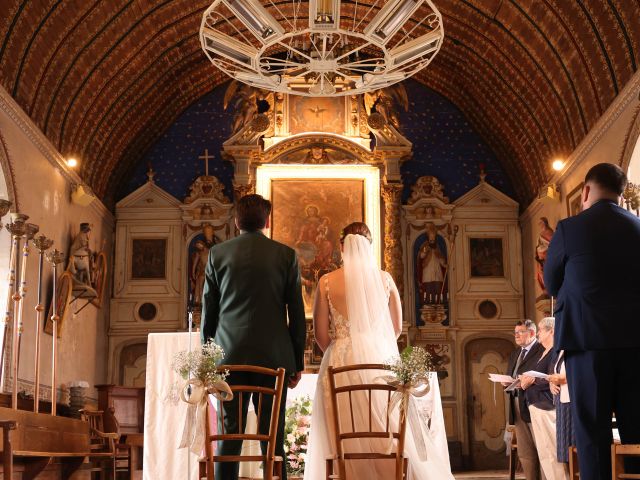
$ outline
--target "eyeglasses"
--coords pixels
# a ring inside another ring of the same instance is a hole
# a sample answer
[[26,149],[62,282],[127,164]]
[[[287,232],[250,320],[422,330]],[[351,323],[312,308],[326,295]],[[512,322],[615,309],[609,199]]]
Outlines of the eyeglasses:
[[514,336],[524,335],[528,333],[528,330],[524,330],[520,331],[514,331]]

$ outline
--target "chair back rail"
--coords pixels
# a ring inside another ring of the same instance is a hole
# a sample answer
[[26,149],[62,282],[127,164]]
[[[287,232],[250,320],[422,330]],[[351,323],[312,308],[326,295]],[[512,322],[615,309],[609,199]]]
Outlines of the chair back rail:
[[624,457],[640,457],[640,444],[621,444],[615,443],[611,445],[612,465],[612,480],[629,479],[640,479],[640,474],[636,473],[625,473],[624,462]]
[[[345,460],[368,459],[395,459],[395,479],[400,480],[406,477],[406,460],[403,456],[406,430],[406,415],[401,415],[399,404],[391,411],[393,394],[397,388],[387,384],[374,382],[374,371],[388,371],[388,367],[381,364],[359,364],[339,367],[329,367],[328,372],[332,410],[332,421],[335,433],[336,457],[340,480],[346,480],[346,471]],[[394,442],[393,454],[377,452],[345,452],[345,447],[350,440],[387,439]],[[365,416],[368,428],[361,428],[357,426],[356,417],[359,413],[362,417],[361,407],[364,394],[368,411]],[[384,409],[382,423],[374,422],[374,395],[378,395],[379,403]],[[351,376],[347,385],[338,385],[341,374],[358,373],[371,380],[363,380],[359,382]],[[360,403],[354,403],[356,396],[359,396]],[[333,466],[328,463],[327,467],[333,470]],[[397,418],[397,422],[392,422],[392,418]],[[351,427],[349,432],[347,426]]]
[[[218,409],[222,433],[211,434],[209,422],[209,414],[205,415],[205,433],[207,441],[205,443],[205,472],[207,480],[214,480],[214,462],[264,461],[265,480],[280,478],[273,473],[280,468],[282,459],[275,457],[275,449],[280,406],[285,386],[285,371],[282,367],[276,370],[262,367],[247,365],[222,365],[218,368],[222,371],[251,373],[274,377],[274,388],[248,385],[230,385],[230,389],[238,400],[238,432],[226,432],[224,426],[225,413],[223,408]],[[214,455],[211,442],[220,440],[258,441],[267,442],[266,454],[257,456],[253,455],[222,456]],[[246,420],[243,418],[242,405],[244,400],[250,400],[250,396],[257,396],[258,407],[256,413],[256,433],[245,433],[244,428]],[[271,401],[271,415],[268,433],[262,433],[258,431],[262,418],[262,407],[267,401]],[[207,403],[207,409],[211,407]]]

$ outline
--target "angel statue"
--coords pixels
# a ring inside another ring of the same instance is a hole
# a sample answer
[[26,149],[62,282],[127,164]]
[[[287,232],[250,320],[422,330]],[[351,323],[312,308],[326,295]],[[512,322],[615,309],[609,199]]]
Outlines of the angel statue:
[[398,83],[391,86],[371,92],[366,92],[363,94],[366,113],[370,115],[374,112],[379,113],[385,120],[389,124],[395,128],[400,129],[399,111],[397,107],[402,107],[404,111],[408,111],[409,105],[408,95],[405,87],[402,83]]
[[231,105],[234,107],[234,116],[232,126],[232,135],[234,135],[251,122],[259,111],[259,105],[265,101],[265,95],[263,91],[259,89],[237,81],[233,80],[229,85],[225,93],[223,104],[224,111]]

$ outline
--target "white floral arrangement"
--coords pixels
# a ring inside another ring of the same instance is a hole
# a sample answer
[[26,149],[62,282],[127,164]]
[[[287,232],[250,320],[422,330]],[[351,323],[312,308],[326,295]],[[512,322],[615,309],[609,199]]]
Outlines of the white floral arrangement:
[[219,371],[217,367],[224,357],[224,349],[211,339],[199,348],[194,349],[190,352],[185,350],[178,352],[174,357],[171,365],[173,370],[186,380],[195,379],[200,381],[205,387],[209,387],[219,382],[223,382],[230,372],[226,371]]
[[429,372],[434,369],[431,354],[421,347],[415,346],[408,346],[402,351],[400,355],[384,363],[389,369],[396,376],[400,383],[407,385],[419,383],[428,379]]
[[304,473],[311,423],[312,403],[310,396],[302,396],[295,399],[286,410],[285,419],[285,433],[284,448],[286,456],[286,467],[288,475],[303,475]]

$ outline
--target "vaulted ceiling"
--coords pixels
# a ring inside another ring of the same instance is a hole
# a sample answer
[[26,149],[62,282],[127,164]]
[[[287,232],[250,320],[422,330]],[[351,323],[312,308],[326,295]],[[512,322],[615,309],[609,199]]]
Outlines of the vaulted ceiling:
[[[63,155],[75,155],[82,159],[80,174],[107,203],[136,163],[182,111],[227,78],[211,65],[200,48],[198,33],[201,17],[211,0],[22,0],[0,0],[0,81]],[[443,15],[446,40],[439,54],[430,66],[416,76],[418,80],[451,100],[459,107],[493,149],[513,182],[518,198],[525,206],[549,177],[551,158],[570,155],[637,69],[640,61],[640,0],[434,0]],[[291,14],[298,0],[274,1],[285,14]],[[357,2],[361,9],[375,2],[366,0]],[[272,9],[271,2],[261,2]]]

